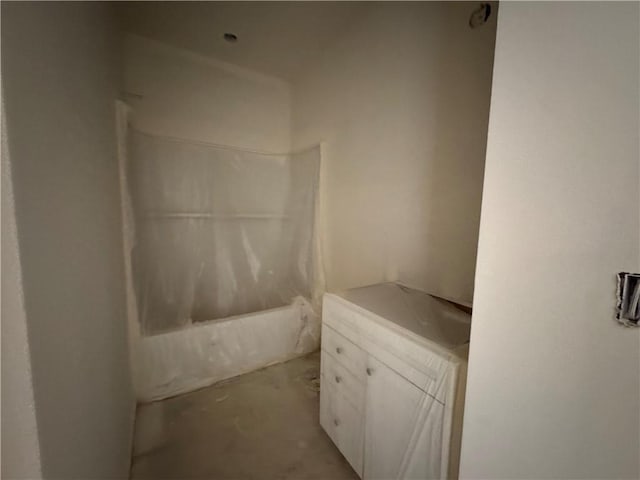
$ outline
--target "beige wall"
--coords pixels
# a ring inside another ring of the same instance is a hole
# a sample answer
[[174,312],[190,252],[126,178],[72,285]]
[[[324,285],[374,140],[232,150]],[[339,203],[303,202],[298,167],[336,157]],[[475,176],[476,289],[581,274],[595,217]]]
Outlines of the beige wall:
[[324,252],[329,291],[388,280],[397,280],[452,299],[469,302],[472,298],[495,33],[495,14],[488,24],[476,30],[469,29],[468,19],[476,4],[464,3],[389,3],[373,4],[367,14],[351,25],[337,41],[293,87],[293,147],[300,148],[324,139],[323,218]]
[[616,272],[640,270],[639,126],[639,79],[640,40],[638,3],[506,3],[501,4],[498,28],[472,330],[461,467],[461,478],[475,479],[520,478],[640,478],[640,329],[624,328],[614,320]]
[[[128,478],[134,403],[128,363],[122,264],[122,241],[119,205],[115,131],[115,101],[117,94],[117,47],[110,23],[110,11],[105,3],[2,3],[2,74],[8,133],[17,224],[42,471],[46,478]],[[5,330],[3,301],[3,342]],[[3,409],[3,437],[5,422]]]
[[14,200],[5,126],[4,99],[2,105],[2,201],[2,256],[1,335],[2,347],[1,358],[2,378],[1,467],[1,477],[7,479],[23,478],[34,479],[41,477],[40,451],[38,441],[29,346],[28,342],[22,278],[16,229]]
[[134,35],[126,35],[124,45],[124,82],[126,92],[141,96],[126,95],[125,98],[132,108],[132,122],[137,128],[156,134],[279,153],[288,152],[290,144],[290,90],[288,84],[281,80]]

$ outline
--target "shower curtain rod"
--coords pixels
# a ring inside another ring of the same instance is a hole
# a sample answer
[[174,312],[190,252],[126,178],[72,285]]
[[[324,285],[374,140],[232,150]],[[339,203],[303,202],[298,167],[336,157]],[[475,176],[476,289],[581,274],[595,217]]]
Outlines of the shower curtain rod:
[[189,139],[178,137],[156,134],[141,130],[129,125],[132,131],[145,136],[162,139],[178,143],[206,146],[220,149],[242,151],[242,152],[253,153],[268,156],[277,156],[290,155],[302,153],[309,151],[315,148],[320,147],[322,142],[303,148],[281,153],[264,151],[235,146]]
[[287,221],[291,218],[287,215],[282,214],[260,213],[217,214],[216,213],[194,212],[172,212],[168,213],[156,212],[149,212],[143,216],[148,219],[190,219],[213,220],[278,220]]

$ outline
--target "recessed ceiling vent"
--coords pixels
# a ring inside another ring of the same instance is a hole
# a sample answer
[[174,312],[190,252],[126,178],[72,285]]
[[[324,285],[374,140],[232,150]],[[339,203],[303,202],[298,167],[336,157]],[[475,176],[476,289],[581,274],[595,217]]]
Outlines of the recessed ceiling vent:
[[231,43],[236,43],[238,40],[238,36],[232,33],[224,33],[223,37],[226,42]]

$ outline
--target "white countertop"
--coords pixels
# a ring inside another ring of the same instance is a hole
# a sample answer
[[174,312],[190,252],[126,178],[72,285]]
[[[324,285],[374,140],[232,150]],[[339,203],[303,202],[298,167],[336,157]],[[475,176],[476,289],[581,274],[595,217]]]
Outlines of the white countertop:
[[413,289],[394,283],[384,283],[347,290],[337,295],[362,308],[420,336],[452,350],[468,343],[470,335],[471,315],[447,301],[418,290]]

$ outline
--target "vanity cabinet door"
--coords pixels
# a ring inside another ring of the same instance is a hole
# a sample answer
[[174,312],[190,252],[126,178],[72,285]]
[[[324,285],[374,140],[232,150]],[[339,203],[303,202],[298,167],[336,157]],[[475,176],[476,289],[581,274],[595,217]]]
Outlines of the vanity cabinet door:
[[388,480],[392,479],[413,478],[425,479],[439,477],[440,465],[430,461],[434,445],[427,444],[437,432],[431,430],[434,412],[438,418],[438,410],[442,410],[442,405],[404,378],[374,358],[369,356],[368,362],[366,394],[364,472],[364,479]]

